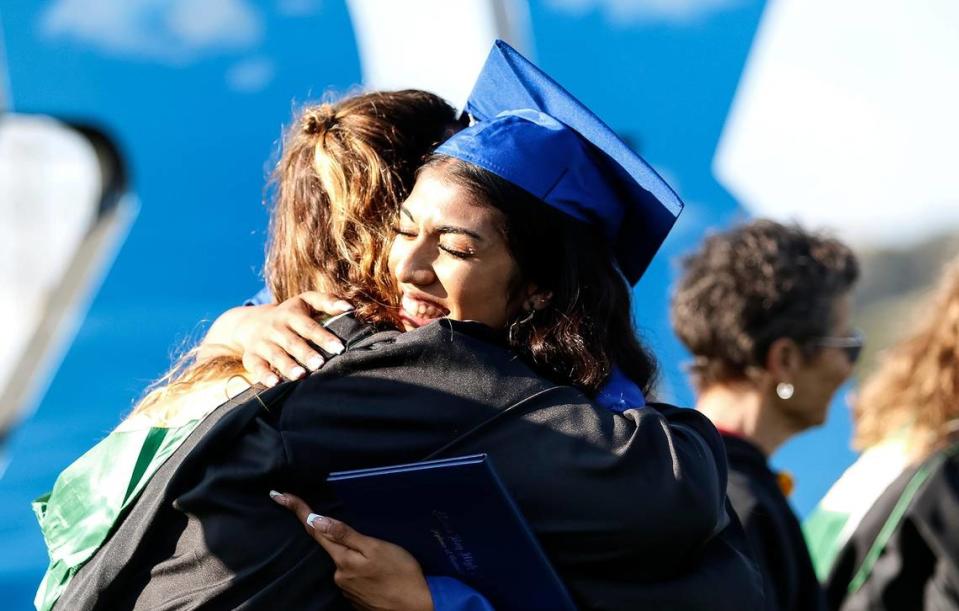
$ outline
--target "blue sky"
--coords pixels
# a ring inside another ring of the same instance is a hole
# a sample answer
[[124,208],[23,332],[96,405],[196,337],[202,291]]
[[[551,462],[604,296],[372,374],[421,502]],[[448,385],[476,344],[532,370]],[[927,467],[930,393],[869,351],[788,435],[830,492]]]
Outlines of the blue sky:
[[[215,0],[206,27],[175,13],[184,0],[163,4],[153,1],[57,0],[6,2],[2,9],[13,108],[19,112],[48,114],[99,126],[114,138],[128,162],[141,210],[36,413],[15,432],[7,446],[8,465],[0,484],[0,570],[0,590],[15,592],[16,601],[29,601],[47,559],[27,502],[50,487],[56,473],[106,433],[131,406],[143,387],[166,368],[172,350],[199,331],[199,325],[257,290],[267,216],[262,203],[265,174],[292,104],[347,90],[360,81],[360,64],[347,10],[342,1],[286,0],[256,4],[240,0]],[[530,3],[533,50],[538,63],[636,144],[646,158],[674,184],[688,206],[665,250],[637,289],[637,318],[663,364],[666,391],[685,404],[692,400],[678,367],[685,357],[667,328],[666,297],[677,255],[695,244],[707,226],[725,225],[743,212],[710,173],[714,151],[762,10],[763,2],[719,0],[653,0],[638,12],[615,0],[552,0]],[[806,512],[838,471],[817,465],[806,477],[800,468],[796,506]],[[849,426],[840,424],[823,443],[843,451]],[[849,455],[826,453],[820,459],[848,461]]]

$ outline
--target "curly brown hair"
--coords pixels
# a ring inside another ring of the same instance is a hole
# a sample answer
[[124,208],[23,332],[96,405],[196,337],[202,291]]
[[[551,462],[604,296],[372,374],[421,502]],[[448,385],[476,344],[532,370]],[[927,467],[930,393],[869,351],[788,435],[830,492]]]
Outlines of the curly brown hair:
[[697,386],[703,388],[719,383],[746,379],[749,367],[763,367],[770,345],[779,338],[791,338],[801,346],[807,359],[817,350],[810,340],[830,334],[836,301],[851,290],[859,275],[858,259],[846,245],[826,235],[811,233],[796,225],[785,225],[769,220],[756,220],[707,237],[699,250],[685,257],[682,263],[682,276],[672,297],[671,318],[676,333],[695,358],[691,371]]
[[950,429],[950,423],[959,419],[959,260],[955,260],[945,271],[934,294],[917,320],[919,324],[914,332],[882,354],[879,368],[864,384],[853,406],[853,415],[855,426],[854,445],[859,449],[865,449],[901,432],[906,434],[908,445],[914,459],[922,460],[952,437],[955,431]]

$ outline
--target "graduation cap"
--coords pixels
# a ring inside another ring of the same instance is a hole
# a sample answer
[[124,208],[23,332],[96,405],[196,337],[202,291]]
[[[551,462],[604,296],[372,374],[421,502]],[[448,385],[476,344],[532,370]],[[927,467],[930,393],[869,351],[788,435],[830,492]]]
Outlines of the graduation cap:
[[604,123],[566,90],[505,42],[496,40],[465,107],[475,123],[455,135],[439,147],[435,152],[475,164],[524,189],[545,203],[580,221],[600,227],[608,238],[621,271],[632,285],[638,281],[671,229],[683,207],[681,200],[663,179]]

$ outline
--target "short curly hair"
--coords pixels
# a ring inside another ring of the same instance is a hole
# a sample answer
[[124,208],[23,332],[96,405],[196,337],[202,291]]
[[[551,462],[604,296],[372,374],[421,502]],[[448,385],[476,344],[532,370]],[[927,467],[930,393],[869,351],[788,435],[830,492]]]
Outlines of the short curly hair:
[[682,259],[683,274],[672,297],[671,317],[674,330],[695,358],[691,372],[699,388],[718,383],[745,379],[749,367],[763,367],[769,348],[775,340],[785,337],[796,340],[808,358],[814,353],[812,339],[830,334],[836,300],[849,292],[859,276],[859,265],[853,252],[843,243],[827,235],[811,233],[796,225],[785,225],[769,220],[756,220],[707,237],[699,250]]

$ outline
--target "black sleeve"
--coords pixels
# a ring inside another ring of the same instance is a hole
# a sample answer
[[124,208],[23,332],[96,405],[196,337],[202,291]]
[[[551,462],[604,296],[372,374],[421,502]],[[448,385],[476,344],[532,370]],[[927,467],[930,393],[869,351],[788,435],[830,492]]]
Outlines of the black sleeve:
[[[534,524],[542,524],[544,545],[567,565],[601,566],[606,573],[650,582],[676,575],[728,521],[724,507],[725,460],[720,440],[711,425],[696,412],[663,406],[631,410],[619,415],[596,408],[575,393],[558,405],[542,405],[523,420],[523,426],[504,427],[490,438],[502,452],[496,464],[523,465],[534,459],[539,469],[507,468],[506,479],[514,480],[521,506]],[[539,429],[552,431],[544,436]]]

